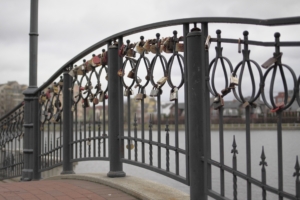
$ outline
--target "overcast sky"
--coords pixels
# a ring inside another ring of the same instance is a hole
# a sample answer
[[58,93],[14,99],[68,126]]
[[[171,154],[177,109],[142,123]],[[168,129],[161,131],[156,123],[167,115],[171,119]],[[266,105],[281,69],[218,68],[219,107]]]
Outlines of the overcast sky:
[[[238,17],[266,19],[286,17],[299,16],[300,0],[267,0],[261,1],[253,0],[249,1],[243,0],[211,0],[207,1],[193,0],[187,0],[183,1],[175,0],[170,1],[146,0],[132,0],[122,1],[110,0],[106,1],[94,0],[83,1],[77,0],[41,0],[39,4],[38,71],[38,84],[39,86],[44,82],[57,70],[70,59],[85,49],[97,42],[113,34],[135,27],[151,23],[175,19],[195,17]],[[29,40],[30,0],[0,0],[0,55],[1,71],[2,77],[0,83],[5,83],[8,81],[16,80],[20,83],[25,84],[29,84]],[[210,33],[214,38],[216,29],[220,28],[222,31],[222,37],[233,38],[243,38],[242,32],[247,29],[250,32],[249,39],[267,41],[274,41],[274,32],[280,32],[282,36],[281,40],[289,40],[300,41],[299,35],[300,31],[299,26],[282,26],[274,28],[252,26],[224,25],[209,25]],[[292,60],[284,59],[285,63],[290,65],[294,68],[299,68],[299,66],[292,66],[300,63],[294,58],[299,56],[299,47],[289,51],[287,57]],[[270,48],[264,52],[253,53],[259,62],[263,62],[271,56],[275,48]],[[229,58],[231,52],[237,53],[237,46],[231,50],[227,50]],[[210,54],[210,59],[214,58],[214,54]],[[241,61],[241,55],[236,60]],[[137,35],[135,41],[140,40]],[[251,53],[256,49],[253,46]],[[232,62],[234,66],[238,63]],[[297,76],[300,74],[298,69]]]

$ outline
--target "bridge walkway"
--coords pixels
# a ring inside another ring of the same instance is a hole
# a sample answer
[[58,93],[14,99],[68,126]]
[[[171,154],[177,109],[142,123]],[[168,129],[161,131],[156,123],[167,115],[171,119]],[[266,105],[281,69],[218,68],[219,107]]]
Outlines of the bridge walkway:
[[173,188],[157,183],[135,177],[128,176],[123,178],[109,178],[104,174],[72,174],[70,175],[63,175],[47,178],[40,181],[20,182],[20,178],[17,178],[0,181],[0,200],[20,200],[24,199],[33,200],[40,200],[38,199],[47,200],[69,200],[73,199],[80,200],[134,200],[140,199],[151,200],[188,200],[190,197],[186,194]]

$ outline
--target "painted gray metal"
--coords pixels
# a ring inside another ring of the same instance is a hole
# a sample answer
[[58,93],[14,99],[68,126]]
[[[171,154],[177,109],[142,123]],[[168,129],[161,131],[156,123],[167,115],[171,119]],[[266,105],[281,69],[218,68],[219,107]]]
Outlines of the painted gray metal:
[[124,148],[122,148],[121,141],[119,137],[120,132],[120,115],[123,116],[123,113],[120,113],[120,99],[122,99],[120,92],[121,81],[117,75],[118,70],[120,66],[120,63],[118,57],[118,47],[114,45],[110,45],[108,49],[108,83],[109,81],[108,89],[109,87],[108,94],[109,98],[108,99],[108,105],[111,105],[108,111],[108,115],[109,117],[108,121],[109,135],[108,133],[109,139],[109,154],[110,170],[107,175],[110,177],[123,177],[127,175],[123,171],[123,166],[121,161],[122,155],[122,151],[124,151]]
[[[187,34],[187,49],[188,53],[187,58],[187,65],[190,71],[188,81],[188,106],[189,114],[188,112],[189,124],[188,122],[189,130],[189,154],[190,158],[198,158],[205,157],[205,143],[206,143],[204,135],[207,130],[207,126],[209,126],[207,119],[205,110],[209,107],[207,104],[206,99],[202,98],[202,94],[207,93],[205,78],[206,74],[205,65],[203,65],[204,58],[203,54],[204,48],[201,48],[202,40],[202,35],[200,31],[195,31]],[[200,199],[207,200],[206,187],[206,178],[205,163],[198,159],[190,159],[190,192],[190,196],[192,200]],[[198,92],[194,92],[197,90]]]
[[69,74],[69,71],[65,71],[63,79],[64,83],[63,88],[63,104],[64,108],[63,115],[63,170],[60,174],[74,174],[73,168],[73,164],[71,161],[73,154],[73,145],[71,145],[72,138],[73,134],[73,112],[71,111],[72,99],[72,92],[70,89],[72,85],[72,78]]

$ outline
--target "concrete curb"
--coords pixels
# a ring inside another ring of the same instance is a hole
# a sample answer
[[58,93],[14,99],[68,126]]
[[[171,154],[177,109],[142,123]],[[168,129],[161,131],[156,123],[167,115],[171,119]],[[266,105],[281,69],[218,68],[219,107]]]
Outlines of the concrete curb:
[[98,183],[109,186],[127,193],[137,198],[144,200],[189,200],[190,196],[187,194],[176,189],[151,181],[131,176],[127,176],[122,178],[109,178],[106,174],[102,173],[98,173],[96,174],[72,174],[56,176],[50,177],[42,180],[48,180],[69,179],[73,179],[89,181]]

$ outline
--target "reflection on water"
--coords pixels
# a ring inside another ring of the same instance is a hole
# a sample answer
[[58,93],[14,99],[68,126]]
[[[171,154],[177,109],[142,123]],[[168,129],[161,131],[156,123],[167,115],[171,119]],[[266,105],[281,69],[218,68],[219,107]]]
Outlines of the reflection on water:
[[[277,145],[277,131],[251,131],[251,159],[252,177],[261,181],[261,167],[259,165],[262,148],[263,145],[268,166],[266,167],[267,173],[267,183],[271,186],[277,188],[278,182]],[[300,140],[300,135],[299,131],[283,131],[283,163],[284,185],[284,191],[295,194],[295,177],[293,177],[295,163],[297,155],[300,155],[300,148],[298,144]],[[237,159],[238,163],[237,167],[239,171],[246,173],[246,150],[245,131],[224,131],[224,146],[225,164],[231,167],[232,165],[232,156],[231,152],[233,139],[233,135],[235,135],[238,150]],[[124,170],[126,174],[152,180],[176,188],[189,194],[189,187],[171,179],[156,173],[137,167],[126,164],[124,164]],[[105,161],[88,161],[84,162],[79,162],[75,169],[76,173],[105,173],[109,171],[109,163]],[[212,131],[211,137],[212,145],[212,159],[219,161],[219,133],[216,131]],[[228,173],[225,173],[225,193],[228,198],[232,198],[233,190],[232,175]],[[218,168],[212,167],[213,190],[220,192],[219,175],[220,171]],[[238,178],[238,199],[246,199],[246,182],[243,180]],[[185,163],[185,155],[180,155],[180,175],[186,178]],[[261,189],[253,185],[252,188],[252,195],[253,199],[261,199]],[[170,169],[173,173],[175,170],[175,153],[170,151]],[[184,132],[179,132],[179,147],[185,150],[185,139]],[[157,165],[157,149],[156,146],[153,150],[153,166]],[[149,146],[145,144],[145,157],[146,163],[149,163]],[[166,163],[165,158],[166,152],[163,148],[162,153],[162,168],[166,169]],[[175,144],[174,134],[170,131],[170,146]],[[141,144],[138,144],[138,156],[140,162],[141,160]],[[278,197],[270,193],[266,193],[269,200]],[[161,141],[165,143],[166,134],[162,131]],[[157,141],[157,132],[153,131],[153,141]],[[149,139],[149,133],[145,131],[145,138]],[[131,158],[134,158],[134,151],[131,151]],[[137,137],[141,137],[141,132],[139,132]],[[128,157],[125,153],[126,159]]]

